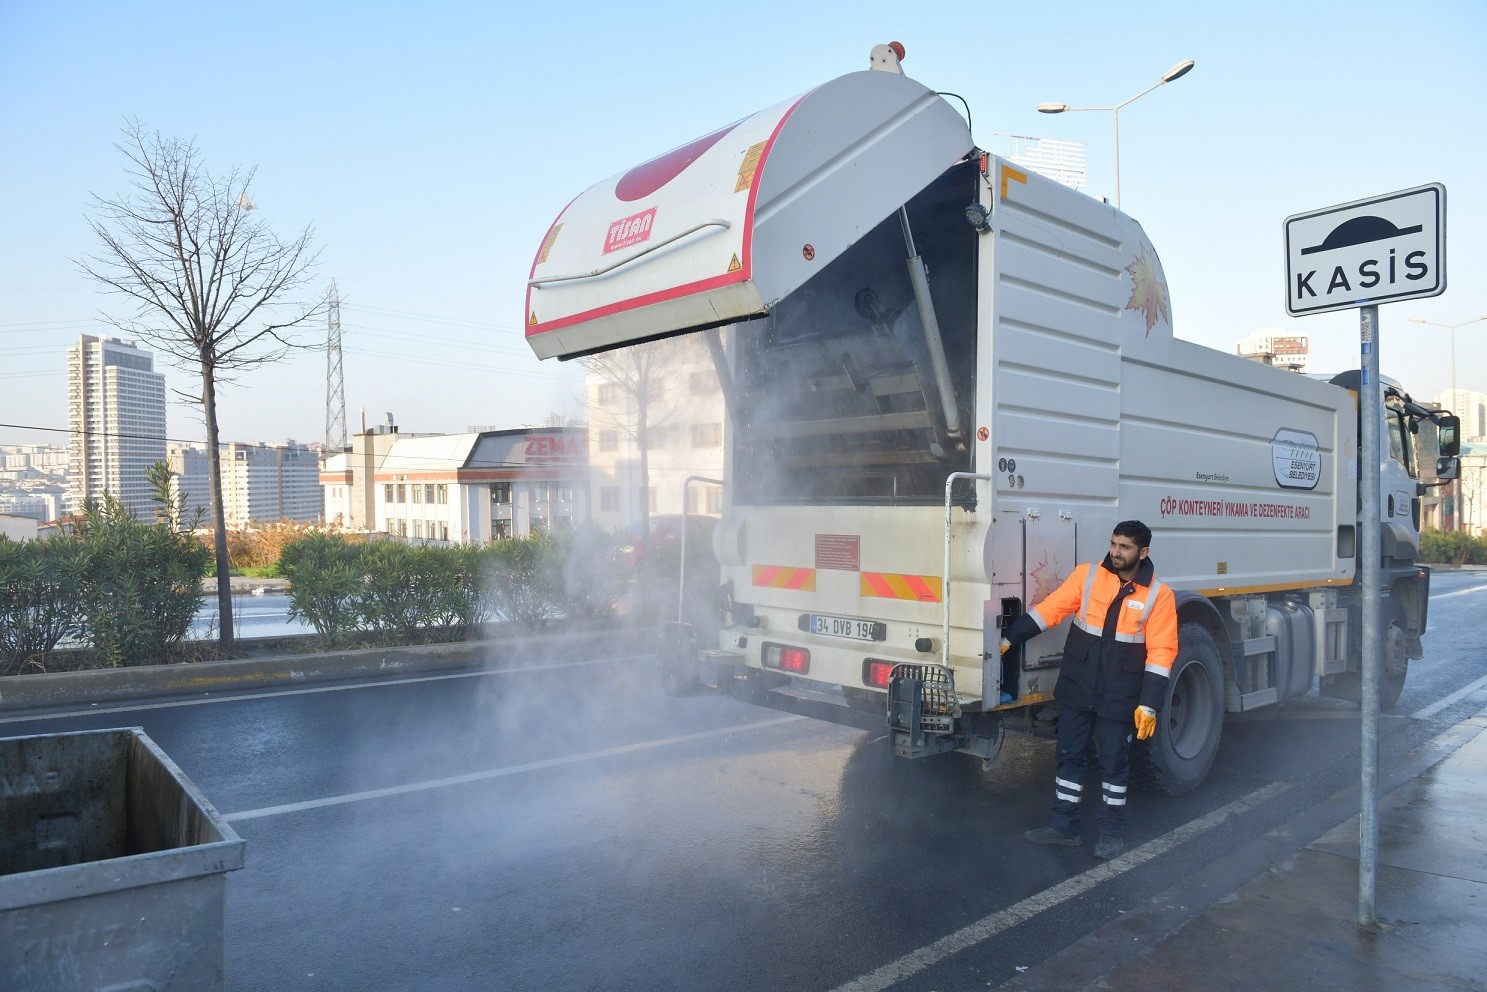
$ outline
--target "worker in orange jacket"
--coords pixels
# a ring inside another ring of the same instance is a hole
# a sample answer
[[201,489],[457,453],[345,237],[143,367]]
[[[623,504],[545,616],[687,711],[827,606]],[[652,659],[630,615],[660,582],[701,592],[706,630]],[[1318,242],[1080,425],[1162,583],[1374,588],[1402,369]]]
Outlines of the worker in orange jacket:
[[1178,646],[1178,625],[1173,592],[1156,578],[1148,555],[1152,530],[1137,519],[1115,525],[1108,554],[1100,564],[1081,564],[1055,592],[1015,620],[1004,633],[1002,653],[1072,616],[1055,691],[1058,712],[1055,793],[1049,826],[1027,831],[1024,838],[1034,843],[1073,846],[1081,845],[1080,816],[1089,741],[1093,733],[1099,757],[1102,801],[1095,857],[1116,858],[1124,850],[1122,831],[1129,776],[1129,751],[1133,732],[1142,741],[1153,736]]

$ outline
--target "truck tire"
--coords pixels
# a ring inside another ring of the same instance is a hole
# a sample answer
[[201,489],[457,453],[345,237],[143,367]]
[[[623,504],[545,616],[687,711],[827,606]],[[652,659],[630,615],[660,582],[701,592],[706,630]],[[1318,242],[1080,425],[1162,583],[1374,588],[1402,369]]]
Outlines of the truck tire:
[[[1402,604],[1398,598],[1391,596],[1382,602],[1380,621],[1382,628],[1381,661],[1379,700],[1381,710],[1390,710],[1397,706],[1407,678],[1410,646],[1410,637]],[[1319,691],[1322,696],[1362,704],[1362,647],[1356,641],[1349,649],[1350,662],[1361,670],[1339,673],[1325,679]]]
[[1187,623],[1180,625],[1178,653],[1171,669],[1164,708],[1158,713],[1157,732],[1151,740],[1133,742],[1131,754],[1132,781],[1142,787],[1174,796],[1189,792],[1203,781],[1217,754],[1223,726],[1225,682],[1221,657],[1210,633],[1201,624]]
[[663,627],[657,650],[657,663],[659,680],[664,691],[672,696],[685,696],[700,690],[700,668],[695,631],[689,624],[669,623]]
[[1397,705],[1407,677],[1410,646],[1410,637],[1402,605],[1397,597],[1391,596],[1383,603],[1380,620],[1383,629],[1382,646],[1382,670],[1380,674],[1380,709],[1391,710]]

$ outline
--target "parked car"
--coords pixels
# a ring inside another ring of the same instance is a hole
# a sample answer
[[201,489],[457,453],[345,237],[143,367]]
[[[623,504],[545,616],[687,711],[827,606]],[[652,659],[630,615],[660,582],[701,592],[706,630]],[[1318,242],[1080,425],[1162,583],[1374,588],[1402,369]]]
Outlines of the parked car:
[[[656,620],[676,620],[683,537],[683,515],[652,515],[649,521],[649,535],[638,522],[623,530],[617,540],[615,555],[626,577],[627,597],[632,613]],[[700,515],[687,515],[685,543],[686,557],[687,611],[711,609],[720,577],[720,569],[711,541],[720,518]]]

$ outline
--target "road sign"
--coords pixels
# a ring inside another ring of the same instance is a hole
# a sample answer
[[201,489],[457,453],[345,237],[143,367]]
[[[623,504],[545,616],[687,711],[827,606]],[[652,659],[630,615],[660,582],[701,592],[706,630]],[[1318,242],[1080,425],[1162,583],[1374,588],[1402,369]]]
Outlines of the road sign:
[[1439,295],[1446,289],[1445,220],[1446,190],[1437,183],[1287,217],[1284,226],[1287,278],[1287,312],[1294,316]]

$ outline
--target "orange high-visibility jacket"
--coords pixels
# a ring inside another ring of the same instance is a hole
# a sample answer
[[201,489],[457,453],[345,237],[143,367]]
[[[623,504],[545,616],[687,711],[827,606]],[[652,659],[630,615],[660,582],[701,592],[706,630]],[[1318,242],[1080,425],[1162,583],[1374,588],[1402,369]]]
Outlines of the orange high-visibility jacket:
[[1103,562],[1081,564],[1052,594],[1015,621],[1006,636],[1015,644],[1072,617],[1054,697],[1060,702],[1117,719],[1127,718],[1138,703],[1160,710],[1164,702],[1168,680],[1178,645],[1175,598],[1170,588],[1156,579],[1151,559],[1143,559],[1133,580],[1125,582],[1108,566],[1108,558]]

